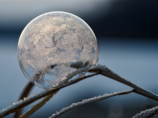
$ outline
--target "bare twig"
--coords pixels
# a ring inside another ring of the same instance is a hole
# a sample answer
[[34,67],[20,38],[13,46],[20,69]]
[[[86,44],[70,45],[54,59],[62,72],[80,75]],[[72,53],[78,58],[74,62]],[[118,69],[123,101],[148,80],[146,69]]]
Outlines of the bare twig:
[[148,109],[137,114],[133,117],[131,118],[149,118],[157,115],[158,113],[158,106],[155,107],[150,109]]
[[132,90],[127,90],[119,92],[109,93],[111,94],[105,94],[101,96],[100,94],[100,96],[87,99],[84,100],[80,102],[74,103],[73,103],[69,106],[64,108],[58,112],[57,112],[48,118],[55,118],[59,116],[60,115],[61,115],[66,112],[79,106],[90,103],[102,100],[115,96],[120,95],[128,94],[132,92],[133,92],[133,88]]
[[94,73],[96,74],[92,74],[81,78],[79,78],[75,80],[73,80],[68,83],[64,84],[60,86],[55,87],[57,88],[52,88],[48,90],[44,90],[43,92],[38,93],[34,95],[28,96],[30,97],[23,99],[25,100],[21,100],[15,103],[13,103],[13,105],[7,107],[7,108],[0,111],[0,117],[3,117],[20,109],[39,99],[45,96],[50,95],[50,94],[55,92],[62,88],[63,88],[70,85],[78,82],[85,79],[93,76],[98,75],[98,73]]

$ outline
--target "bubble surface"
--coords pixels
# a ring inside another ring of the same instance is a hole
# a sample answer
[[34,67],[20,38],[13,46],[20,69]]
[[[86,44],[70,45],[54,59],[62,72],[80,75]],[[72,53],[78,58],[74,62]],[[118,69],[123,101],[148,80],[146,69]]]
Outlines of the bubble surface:
[[38,86],[47,89],[52,87],[56,84],[60,82],[71,72],[83,67],[94,66],[98,61],[98,47],[97,40],[92,30],[87,23],[80,18],[72,14],[65,12],[50,12],[41,15],[35,18],[25,27],[20,36],[18,44],[18,58],[20,67],[25,76],[32,82]]

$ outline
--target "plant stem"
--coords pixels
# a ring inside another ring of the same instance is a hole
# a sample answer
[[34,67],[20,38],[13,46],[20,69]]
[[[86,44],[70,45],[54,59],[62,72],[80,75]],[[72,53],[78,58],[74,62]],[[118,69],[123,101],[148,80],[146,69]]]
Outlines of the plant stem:
[[57,112],[48,118],[55,118],[70,110],[82,105],[94,102],[106,99],[114,96],[121,95],[129,94],[129,93],[133,92],[133,88],[132,90],[127,90],[119,92],[109,93],[111,94],[105,94],[101,96],[100,94],[100,96],[87,99],[84,100],[80,102],[74,103],[73,103],[69,106],[65,108],[64,108],[58,112]]

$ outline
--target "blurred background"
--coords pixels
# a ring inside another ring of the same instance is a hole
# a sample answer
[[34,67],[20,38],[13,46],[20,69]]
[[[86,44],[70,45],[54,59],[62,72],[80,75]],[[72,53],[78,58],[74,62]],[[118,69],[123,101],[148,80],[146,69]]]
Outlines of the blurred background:
[[[0,3],[0,73],[1,77],[0,82],[0,109],[5,108],[15,102],[16,102],[25,86],[29,82],[25,77],[19,67],[17,56],[17,45],[19,37],[24,27],[35,17],[44,13],[54,11],[64,11],[72,13],[80,17],[88,23],[96,35],[99,47],[99,64],[105,65],[118,74],[138,85],[158,94],[157,86],[158,84],[158,61],[158,7],[158,0],[89,0],[72,0],[30,1],[2,1]],[[64,107],[87,98],[117,91],[125,90],[131,88],[127,86],[103,76],[98,75],[98,76],[93,77],[77,83],[61,90],[46,104],[39,110],[33,114],[30,118],[45,118],[49,116]],[[59,118],[125,118],[129,118],[141,111],[158,105],[158,103],[145,97],[132,93],[132,94],[110,98],[105,100],[81,106],[70,111],[60,116]],[[43,90],[35,86],[31,94],[36,93]],[[34,104],[34,103],[25,108],[24,112]],[[7,118],[11,118],[12,114],[6,117]]]

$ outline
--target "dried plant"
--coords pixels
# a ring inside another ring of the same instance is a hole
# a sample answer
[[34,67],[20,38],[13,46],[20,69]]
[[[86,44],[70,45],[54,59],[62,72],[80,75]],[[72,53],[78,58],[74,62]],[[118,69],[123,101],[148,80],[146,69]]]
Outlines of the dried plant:
[[[5,108],[0,111],[0,117],[3,117],[10,114],[15,112],[14,118],[25,118],[29,116],[39,109],[41,107],[55,94],[61,89],[72,84],[74,84],[80,81],[91,77],[99,74],[110,78],[122,83],[133,88],[133,89],[124,91],[101,95],[100,96],[87,99],[80,102],[74,103],[69,106],[64,108],[58,112],[53,114],[50,118],[54,118],[76,107],[89,103],[98,101],[109,98],[114,96],[128,94],[132,92],[139,94],[154,100],[157,101],[158,101],[158,95],[155,94],[129,81],[118,75],[106,67],[98,64],[92,67],[81,68],[71,73],[67,76],[61,82],[56,84],[53,88],[46,90],[43,91],[33,95],[27,96],[30,90],[32,89],[33,85],[34,84],[29,83],[26,87],[21,96],[18,102],[14,103],[12,105]],[[147,110],[135,115],[133,118],[149,118],[153,116],[158,114],[158,107],[157,107]],[[22,115],[21,114],[21,110],[26,106],[41,98],[43,98],[40,102],[33,106],[32,107],[32,108]],[[88,72],[93,73],[87,76],[83,76],[74,80],[69,81],[72,77],[83,72]]]

